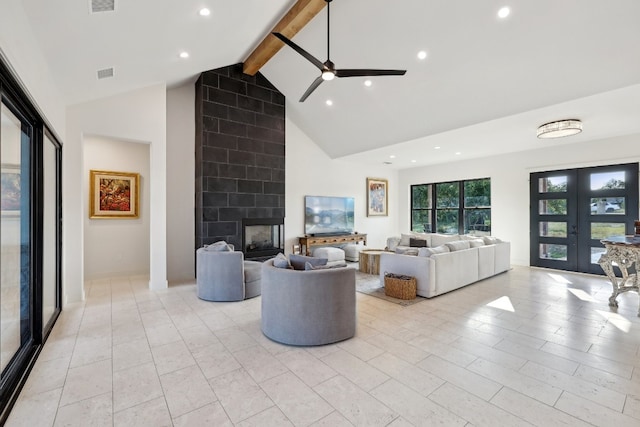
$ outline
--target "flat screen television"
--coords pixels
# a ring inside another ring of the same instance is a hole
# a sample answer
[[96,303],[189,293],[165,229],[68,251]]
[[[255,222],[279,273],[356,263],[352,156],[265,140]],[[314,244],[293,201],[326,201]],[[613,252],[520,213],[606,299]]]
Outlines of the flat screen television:
[[305,234],[319,235],[322,234],[351,234],[354,230],[354,197],[348,197],[305,196]]

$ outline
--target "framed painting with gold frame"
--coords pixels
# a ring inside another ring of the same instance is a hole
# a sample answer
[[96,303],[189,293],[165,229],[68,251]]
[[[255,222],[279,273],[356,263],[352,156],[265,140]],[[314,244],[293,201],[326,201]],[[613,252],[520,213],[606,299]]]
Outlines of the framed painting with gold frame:
[[140,177],[138,173],[90,170],[90,207],[89,217],[92,219],[130,219],[139,217],[139,185]]
[[388,182],[386,179],[372,178],[367,178],[367,216],[388,216]]

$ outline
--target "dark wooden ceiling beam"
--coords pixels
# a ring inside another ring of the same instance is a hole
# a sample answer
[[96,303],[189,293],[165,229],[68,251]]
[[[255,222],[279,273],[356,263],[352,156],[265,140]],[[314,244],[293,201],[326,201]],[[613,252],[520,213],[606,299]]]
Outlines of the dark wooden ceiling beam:
[[284,16],[265,37],[243,63],[243,73],[250,75],[255,75],[285,44],[270,33],[274,32],[278,32],[291,39],[326,6],[325,0],[298,0]]

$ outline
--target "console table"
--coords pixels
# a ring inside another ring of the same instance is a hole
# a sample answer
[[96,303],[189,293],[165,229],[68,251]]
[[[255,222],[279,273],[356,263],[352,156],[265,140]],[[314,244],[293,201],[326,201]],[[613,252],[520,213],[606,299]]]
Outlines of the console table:
[[310,256],[312,246],[319,246],[346,243],[353,243],[357,244],[362,241],[365,246],[366,243],[367,234],[350,234],[346,235],[329,235],[307,236],[299,237],[299,243],[303,252],[308,256]]
[[[603,269],[613,286],[613,292],[609,299],[609,306],[614,307],[619,307],[616,298],[619,294],[630,291],[639,292],[639,284],[640,278],[638,273],[629,274],[628,270],[635,264],[636,273],[640,267],[640,236],[612,236],[600,241],[605,245],[606,251],[597,262]],[[614,263],[618,266],[622,274],[621,278],[616,277],[613,267]],[[640,306],[639,304],[638,316],[640,317]]]

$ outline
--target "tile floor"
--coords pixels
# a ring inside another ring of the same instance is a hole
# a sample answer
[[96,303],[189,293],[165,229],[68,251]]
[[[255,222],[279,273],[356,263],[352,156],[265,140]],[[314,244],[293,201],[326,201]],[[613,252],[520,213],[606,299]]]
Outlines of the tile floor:
[[358,293],[358,331],[355,338],[337,344],[311,348],[297,348],[277,344],[262,336],[260,329],[260,297],[237,303],[215,303],[198,300],[194,285],[174,286],[163,292],[148,291],[145,277],[120,278],[87,283],[87,301],[65,307],[6,425],[11,426],[308,426],[484,426],[557,425],[640,426],[640,321],[637,314],[638,294],[621,294],[618,314],[611,311],[606,303],[611,287],[603,277],[563,273],[558,271],[517,267],[512,271],[408,308]]

